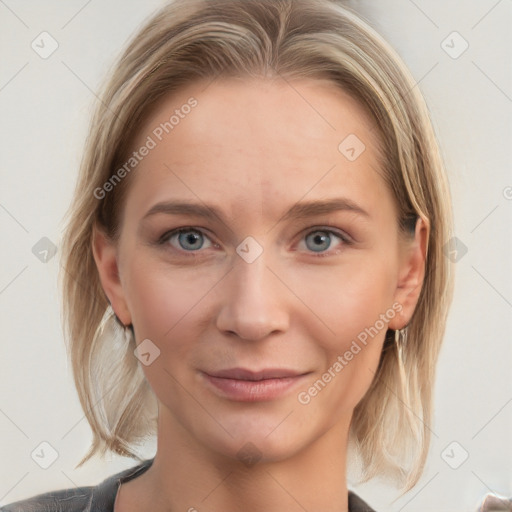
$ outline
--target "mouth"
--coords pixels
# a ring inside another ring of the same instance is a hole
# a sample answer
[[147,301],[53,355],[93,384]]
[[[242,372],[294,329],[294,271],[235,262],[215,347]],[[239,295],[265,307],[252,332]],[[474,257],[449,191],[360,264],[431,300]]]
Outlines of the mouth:
[[271,368],[255,371],[242,368],[234,368],[217,371],[207,372],[200,372],[209,388],[221,397],[236,401],[254,402],[257,401],[268,401],[283,396],[304,379],[310,372],[300,372],[292,369],[276,368]]

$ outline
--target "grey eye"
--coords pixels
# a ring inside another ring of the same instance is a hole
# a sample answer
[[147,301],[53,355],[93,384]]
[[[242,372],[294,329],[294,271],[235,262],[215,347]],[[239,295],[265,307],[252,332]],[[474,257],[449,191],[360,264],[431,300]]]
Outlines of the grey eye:
[[169,233],[162,238],[161,243],[169,243],[178,250],[189,252],[195,252],[203,248],[210,247],[212,244],[207,235],[206,235],[200,230],[189,228],[182,228]]
[[313,231],[305,237],[307,248],[313,251],[316,252],[327,250],[331,244],[331,236],[334,234],[327,231],[317,230],[319,231]]

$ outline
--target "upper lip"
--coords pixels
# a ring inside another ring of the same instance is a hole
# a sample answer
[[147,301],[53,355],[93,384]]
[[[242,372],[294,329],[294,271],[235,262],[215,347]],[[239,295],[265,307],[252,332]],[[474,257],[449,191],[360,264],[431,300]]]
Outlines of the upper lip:
[[241,368],[233,368],[231,369],[227,369],[205,373],[213,377],[241,380],[256,381],[265,379],[295,377],[305,374],[294,370],[282,368],[270,368],[257,371]]

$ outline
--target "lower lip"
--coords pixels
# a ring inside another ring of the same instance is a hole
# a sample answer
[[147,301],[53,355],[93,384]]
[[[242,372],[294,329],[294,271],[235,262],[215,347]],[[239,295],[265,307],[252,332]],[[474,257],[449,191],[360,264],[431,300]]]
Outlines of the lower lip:
[[282,396],[298,383],[302,381],[305,375],[300,375],[293,377],[264,379],[256,381],[243,380],[215,377],[202,373],[206,380],[217,394],[235,401],[245,401],[249,402],[260,401],[268,401]]

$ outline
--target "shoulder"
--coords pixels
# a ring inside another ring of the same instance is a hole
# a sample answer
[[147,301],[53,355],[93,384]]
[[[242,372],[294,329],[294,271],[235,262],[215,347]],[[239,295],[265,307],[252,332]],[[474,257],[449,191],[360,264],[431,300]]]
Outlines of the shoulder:
[[70,489],[66,489],[43,493],[35,496],[0,507],[0,512],[82,512],[88,508],[92,497],[92,492],[94,488],[92,487],[83,487]]
[[135,477],[150,467],[153,459],[149,459],[136,466],[115,474],[105,479],[98,485],[57,490],[39,494],[29,498],[8,504],[0,507],[0,512],[112,512],[119,484]]
[[352,491],[349,491],[349,512],[377,512],[372,508],[364,501]]

